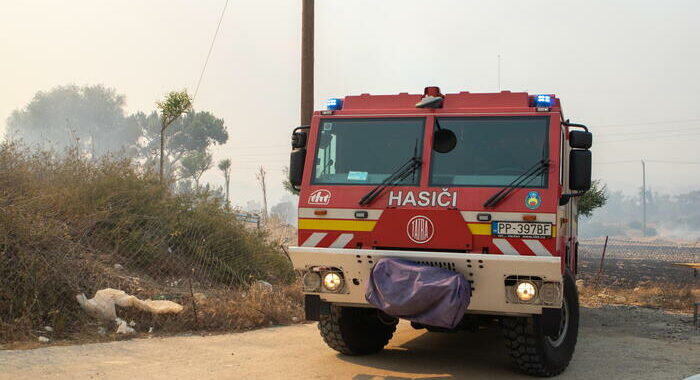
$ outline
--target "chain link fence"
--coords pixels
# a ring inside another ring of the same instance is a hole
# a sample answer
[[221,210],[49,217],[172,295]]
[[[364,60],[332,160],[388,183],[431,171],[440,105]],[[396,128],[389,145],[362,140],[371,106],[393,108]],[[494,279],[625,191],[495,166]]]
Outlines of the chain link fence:
[[[224,206],[221,200],[209,192],[174,193],[169,184],[162,184],[154,174],[131,161],[118,159],[86,160],[75,154],[58,156],[44,152],[30,152],[8,143],[0,144],[0,346],[13,347],[10,342],[71,339],[107,340],[115,338],[115,321],[98,319],[81,307],[76,298],[83,293],[88,299],[101,289],[118,289],[141,299],[172,301],[182,306],[182,311],[172,314],[155,314],[136,308],[117,307],[116,312],[136,333],[153,334],[189,331],[230,331],[299,321],[303,318],[302,294],[298,281],[283,247],[296,241],[295,229],[271,218],[261,227],[255,218]],[[689,310],[695,288],[692,272],[686,268],[674,266],[675,262],[697,262],[700,255],[699,245],[657,240],[636,241],[615,238],[608,241],[605,260],[601,263],[603,240],[582,241],[580,250],[579,273],[581,295],[591,301],[629,303]]]
[[295,239],[293,228],[271,219],[263,226],[238,219],[239,211],[230,209],[211,193],[177,194],[159,182],[154,175],[128,160],[89,161],[73,155],[57,157],[47,153],[34,153],[7,144],[0,146],[0,345],[12,347],[10,342],[73,339],[114,339],[116,322],[96,318],[81,307],[75,297],[82,294],[90,299],[99,289],[117,289],[144,300],[170,300],[184,307],[178,314],[155,314],[135,308],[116,308],[116,315],[131,324],[136,333],[168,333],[184,331],[230,331],[272,324],[292,323],[302,318],[302,296],[289,260],[282,247]]
[[685,242],[657,239],[645,239],[609,238],[606,245],[604,239],[587,240],[580,242],[578,270],[579,286],[581,295],[593,303],[616,303],[665,308],[691,312],[695,301],[700,295],[697,279],[692,269],[676,264],[700,261],[700,245],[699,241]]

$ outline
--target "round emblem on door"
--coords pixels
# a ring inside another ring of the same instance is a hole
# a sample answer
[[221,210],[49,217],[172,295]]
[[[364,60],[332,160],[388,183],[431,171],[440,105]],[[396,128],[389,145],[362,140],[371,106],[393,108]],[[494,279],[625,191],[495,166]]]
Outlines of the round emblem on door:
[[431,240],[434,234],[434,226],[431,220],[425,216],[420,215],[414,217],[410,219],[407,225],[407,234],[410,240],[417,244],[421,244],[426,243]]
[[525,203],[526,207],[532,210],[539,208],[541,203],[541,198],[538,192],[534,191],[530,191],[527,195],[525,199]]

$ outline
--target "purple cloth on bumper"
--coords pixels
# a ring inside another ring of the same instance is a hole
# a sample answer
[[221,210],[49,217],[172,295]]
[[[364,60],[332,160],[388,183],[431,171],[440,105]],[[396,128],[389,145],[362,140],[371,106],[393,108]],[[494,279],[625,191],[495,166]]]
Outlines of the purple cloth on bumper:
[[405,260],[389,258],[382,258],[376,264],[371,273],[365,296],[366,300],[389,315],[436,327],[453,328],[460,322],[469,303],[471,286],[462,274],[446,269],[428,266]]

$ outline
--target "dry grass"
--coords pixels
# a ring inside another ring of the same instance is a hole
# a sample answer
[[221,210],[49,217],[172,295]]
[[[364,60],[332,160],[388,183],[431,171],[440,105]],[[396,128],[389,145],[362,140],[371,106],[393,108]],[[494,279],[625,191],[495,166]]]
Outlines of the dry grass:
[[[95,334],[99,326],[77,304],[75,296],[83,292],[90,298],[97,290],[108,287],[120,289],[143,299],[171,299],[186,305],[186,310],[177,316],[155,318],[147,315],[132,315],[133,311],[121,311],[125,317],[163,332],[180,332],[192,329],[238,329],[288,321],[281,314],[283,310],[293,316],[299,305],[284,290],[295,276],[288,260],[264,230],[249,230],[237,221],[232,210],[222,207],[221,201],[208,194],[176,194],[168,184],[161,184],[154,173],[127,159],[86,160],[74,152],[58,155],[46,152],[32,152],[14,144],[0,144],[0,342],[36,340],[39,335],[60,340]],[[191,292],[202,293],[202,305],[196,319],[191,309]],[[262,279],[274,284],[272,293],[264,294],[250,286]],[[254,309],[258,303],[270,305],[272,311]],[[53,331],[46,332],[43,326],[50,326]]]
[[624,304],[665,309],[692,313],[692,306],[695,300],[700,298],[700,291],[690,286],[670,283],[654,284],[640,284],[632,289],[608,286],[597,286],[594,284],[584,284],[580,279],[578,288],[581,301],[583,305],[595,307],[605,304]]
[[[184,295],[180,300],[185,307],[182,313],[175,315],[153,315],[129,309],[118,309],[118,315],[128,321],[134,321],[135,334],[126,336],[115,333],[115,323],[90,319],[84,321],[78,329],[68,334],[58,334],[41,329],[31,330],[32,335],[49,337],[52,345],[58,345],[94,343],[135,338],[143,338],[191,333],[202,334],[225,333],[279,325],[288,325],[303,322],[303,297],[298,282],[288,285],[276,286],[271,289],[265,286],[255,285],[247,289],[231,289],[209,290],[206,295],[202,293],[195,293],[195,305],[198,317],[194,317],[192,298]],[[25,336],[26,338],[3,342],[2,349],[28,349],[46,346],[33,338]]]

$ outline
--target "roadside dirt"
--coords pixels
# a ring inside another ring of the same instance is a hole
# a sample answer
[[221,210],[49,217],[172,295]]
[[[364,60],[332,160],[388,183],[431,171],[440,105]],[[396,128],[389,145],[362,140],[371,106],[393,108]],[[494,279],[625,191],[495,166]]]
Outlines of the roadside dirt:
[[[387,350],[374,356],[354,357],[339,355],[325,346],[313,324],[264,329],[242,333],[211,336],[180,336],[61,347],[57,346],[30,350],[0,351],[0,379],[83,378],[130,379],[137,378],[167,379],[277,378],[294,379],[333,378],[363,380],[378,379],[402,379],[529,378],[513,372],[504,350],[500,332],[496,327],[490,327],[474,333],[439,334],[412,329],[407,323],[402,323]],[[618,379],[681,379],[700,372],[700,330],[692,328],[692,315],[665,313],[659,310],[625,306],[605,306],[582,309],[580,333],[576,352],[569,368],[559,379],[613,378]]]

